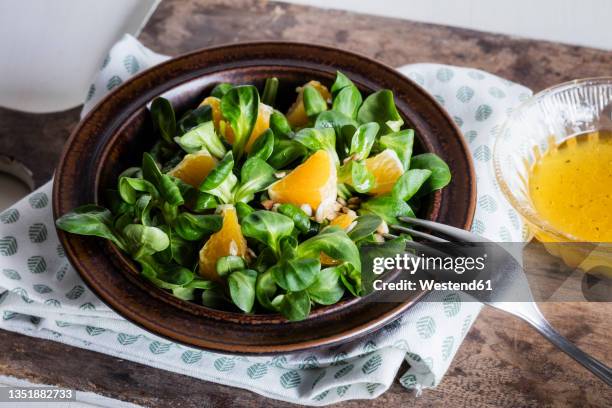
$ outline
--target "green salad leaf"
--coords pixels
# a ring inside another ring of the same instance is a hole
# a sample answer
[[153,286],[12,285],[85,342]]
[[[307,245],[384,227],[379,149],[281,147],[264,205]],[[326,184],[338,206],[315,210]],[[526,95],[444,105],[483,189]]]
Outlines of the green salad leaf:
[[306,85],[303,90],[303,100],[305,111],[308,117],[312,117],[317,115],[322,112],[327,110],[327,103],[323,97],[317,89],[310,85]]
[[377,122],[380,126],[380,133],[385,134],[391,132],[398,132],[404,123],[395,105],[393,94],[390,90],[380,90],[370,95],[365,99],[358,112],[357,120],[361,123]]
[[187,212],[182,212],[175,218],[175,230],[178,235],[185,240],[190,241],[200,241],[205,237],[221,229],[223,221],[221,215],[201,215],[191,214]]
[[175,233],[169,234],[170,244],[169,248],[171,253],[171,260],[182,266],[192,269],[196,262],[197,248],[193,246],[192,242],[185,240],[179,236]]
[[123,200],[118,190],[114,189],[107,189],[104,195],[105,201],[108,205],[110,212],[115,215],[119,215],[124,213],[129,210],[131,206]]
[[142,267],[141,274],[143,276],[160,288],[173,290],[178,289],[190,284],[194,279],[194,274],[189,269],[176,265],[168,265],[160,264],[150,257],[144,257],[137,260]]
[[352,85],[354,85],[352,81],[345,75],[341,72],[337,70],[335,80],[330,90],[332,94],[334,97],[343,89]]
[[359,210],[359,214],[374,214],[379,216],[388,224],[395,224],[400,221],[396,217],[405,216],[414,217],[415,215],[411,207],[406,202],[391,194],[386,194],[372,198],[371,198],[364,202]]
[[185,199],[185,205],[191,212],[199,213],[216,208],[218,204],[217,198],[214,195],[202,192],[190,186],[183,195]]
[[121,197],[127,204],[135,204],[138,198],[142,193],[146,193],[156,199],[159,197],[159,193],[157,189],[153,184],[146,180],[138,178],[124,177],[120,177],[119,182],[119,188],[118,190]]
[[314,302],[323,305],[331,305],[336,303],[343,297],[345,292],[344,288],[341,284],[342,271],[343,267],[335,266],[323,269],[318,273],[314,281],[307,289],[310,299]]
[[365,214],[360,216],[355,219],[356,225],[348,233],[349,238],[355,242],[357,242],[365,238],[370,236],[378,229],[382,222],[382,218],[377,215],[373,214]]
[[199,187],[200,191],[217,197],[224,203],[232,203],[233,198],[234,189],[239,181],[232,171],[234,166],[234,160],[232,152],[228,152],[225,156],[207,176]]
[[340,182],[351,186],[356,191],[360,193],[366,193],[375,186],[375,176],[368,170],[364,163],[352,160],[340,167],[338,174],[338,178]]
[[348,150],[351,142],[350,138],[354,133],[359,125],[355,120],[336,110],[330,110],[321,113],[317,117],[314,126],[315,128],[326,129],[326,128],[333,129],[335,134],[335,148],[340,159],[344,159],[348,154]]
[[216,267],[217,274],[221,277],[225,277],[233,272],[242,270],[246,269],[247,265],[243,257],[232,255],[222,257],[217,260]]
[[267,105],[271,106],[275,103],[278,90],[279,82],[278,78],[273,77],[267,79],[265,83],[264,90],[262,96],[262,102]]
[[265,161],[271,156],[274,150],[275,143],[275,139],[273,131],[271,129],[267,129],[264,133],[259,136],[253,144],[251,150],[248,155],[248,158],[258,158]]
[[275,136],[281,138],[290,138],[294,133],[287,119],[280,111],[274,110],[270,118],[270,130],[272,130]]
[[352,295],[357,297],[362,296],[364,291],[362,281],[362,275],[361,270],[357,270],[351,263],[345,263],[338,266],[340,273],[340,279],[344,286]]
[[231,127],[234,135],[233,150],[234,155],[238,158],[242,156],[244,148],[253,130],[258,116],[259,108],[259,95],[256,87],[249,85],[241,85],[232,88],[225,93],[221,99],[221,110]]
[[357,118],[358,111],[362,103],[362,98],[361,94],[355,85],[348,85],[339,91],[337,95],[333,99],[332,109],[341,113],[345,115],[350,118],[355,119]]
[[380,127],[377,123],[371,122],[359,126],[356,130],[351,139],[349,153],[353,159],[358,161],[366,159],[368,157],[373,146]]
[[257,278],[255,291],[257,300],[260,305],[269,310],[273,311],[277,311],[277,308],[272,305],[272,301],[278,289],[273,277],[272,272],[268,270],[266,272],[259,274]]
[[56,220],[57,227],[67,232],[83,235],[91,236],[95,236],[107,239],[111,241],[121,249],[128,250],[122,238],[113,228],[113,219],[110,211],[102,207],[94,205],[85,205],[75,209],[71,212],[65,214]]
[[247,269],[240,271],[232,272],[227,278],[230,295],[233,302],[237,306],[244,312],[249,313],[252,311],[255,301],[255,288],[257,277],[257,271]]
[[133,209],[135,218],[140,219],[140,223],[146,226],[154,226],[151,217],[151,212],[154,203],[151,195],[146,194],[139,197],[135,203]]
[[303,290],[298,292],[288,292],[279,299],[279,310],[289,321],[297,321],[304,320],[310,314],[311,304],[309,296],[307,291]]
[[[223,158],[226,153],[226,149],[221,140],[216,133],[212,120],[205,122],[197,125],[179,137],[174,138],[175,142],[187,153],[194,153],[205,150],[211,155],[219,159]],[[210,108],[207,104],[203,106]]]
[[347,234],[342,228],[335,226],[330,226],[325,228],[315,236],[308,239],[298,245],[297,252],[298,257],[303,258],[318,258],[321,253],[324,253],[333,259],[339,261],[344,261],[350,263],[357,271],[361,271],[361,266],[358,249],[354,242],[349,238]]
[[379,138],[379,143],[381,150],[388,149],[394,150],[403,165],[406,171],[410,166],[414,140],[414,131],[411,129],[407,129],[385,135]]
[[362,251],[362,263],[363,267],[362,274],[362,279],[363,295],[370,294],[373,290],[373,282],[378,279],[380,279],[380,275],[373,272],[374,258],[388,258],[404,252],[406,248],[406,238],[401,236],[400,237],[380,243],[370,244],[367,250]]
[[304,232],[308,232],[311,226],[310,217],[300,208],[292,204],[281,204],[278,208],[278,212],[292,219],[295,226],[299,231]]
[[[210,105],[202,105],[194,109],[189,111],[185,113],[177,123],[179,133],[184,134],[192,129],[197,127],[202,124],[208,122],[212,120],[212,109]],[[176,136],[174,140],[176,141]]]
[[151,104],[150,111],[153,121],[153,123],[165,142],[172,144],[177,129],[175,113],[170,101],[162,97],[158,97],[153,100]]
[[405,172],[396,182],[392,190],[392,195],[393,195],[403,201],[407,201],[413,197],[429,178],[432,174],[432,171],[425,169],[412,169]]
[[262,159],[258,157],[252,157],[246,160],[241,170],[240,184],[238,187],[234,197],[234,202],[242,202],[246,203],[253,200],[255,193],[264,190],[276,180],[275,174],[276,170]]
[[339,163],[339,158],[337,152],[336,153],[335,140],[336,136],[334,130],[330,128],[304,128],[295,135],[294,140],[300,143],[312,152],[320,150],[325,150],[329,153],[336,163]]
[[430,170],[431,174],[419,192],[420,196],[442,188],[449,184],[451,179],[451,173],[447,164],[438,156],[433,153],[425,153],[413,157],[410,163],[411,169],[423,169]]
[[163,251],[169,246],[170,242],[166,233],[161,228],[145,226],[140,224],[129,224],[123,228],[123,234],[130,252],[135,259],[154,254],[154,253]]
[[269,247],[265,247],[260,253],[255,260],[252,265],[258,272],[263,273],[273,266],[277,263],[277,256],[275,252]]
[[143,158],[142,171],[144,180],[148,181],[155,186],[164,200],[171,206],[178,206],[183,204],[184,200],[179,188],[175,183],[170,176],[161,173],[161,172],[152,156],[148,153],[144,153]]
[[240,224],[244,218],[255,211],[256,210],[249,205],[243,202],[238,202],[234,204]]
[[242,233],[246,236],[254,239],[266,245],[272,249],[275,254],[280,254],[280,239],[290,236],[294,228],[294,224],[291,218],[281,214],[263,210],[259,210],[250,214],[243,219],[241,225]]
[[270,270],[276,284],[287,291],[300,291],[309,287],[316,279],[321,267],[319,259],[309,258],[298,258],[294,259],[283,260],[271,268]]
[[230,83],[220,83],[215,86],[211,92],[211,96],[221,99],[227,92],[233,88],[234,88],[234,85]]
[[297,141],[280,139],[275,141],[273,152],[267,161],[272,166],[277,169],[282,169],[306,155],[308,151],[305,145]]

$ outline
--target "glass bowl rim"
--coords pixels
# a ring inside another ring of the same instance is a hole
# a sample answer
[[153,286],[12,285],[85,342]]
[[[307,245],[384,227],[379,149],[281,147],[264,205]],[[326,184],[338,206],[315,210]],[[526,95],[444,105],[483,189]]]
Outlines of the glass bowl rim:
[[504,134],[509,127],[511,123],[520,112],[552,94],[558,92],[568,89],[580,87],[586,85],[612,85],[612,76],[599,76],[597,77],[590,77],[572,80],[557,84],[544,89],[534,94],[514,108],[503,123],[497,135],[493,148],[493,160],[494,174],[497,182],[504,196],[515,210],[531,225],[561,241],[581,241],[577,237],[559,230],[554,227],[548,222],[540,217],[537,213],[530,208],[525,208],[514,194],[503,176],[500,159],[500,136]]

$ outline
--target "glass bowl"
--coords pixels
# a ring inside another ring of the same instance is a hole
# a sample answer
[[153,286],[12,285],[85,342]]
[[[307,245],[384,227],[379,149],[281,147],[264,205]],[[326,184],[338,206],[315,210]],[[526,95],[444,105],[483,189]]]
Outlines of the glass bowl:
[[586,271],[602,265],[612,265],[612,248],[610,243],[585,243],[568,233],[557,229],[538,214],[529,195],[529,172],[534,163],[549,149],[572,137],[583,133],[604,130],[612,130],[612,77],[600,77],[576,80],[557,85],[540,92],[524,102],[511,112],[501,129],[495,144],[493,154],[493,163],[496,179],[504,195],[525,221],[531,236],[544,243],[549,252],[562,258],[566,264],[573,267],[579,266]]

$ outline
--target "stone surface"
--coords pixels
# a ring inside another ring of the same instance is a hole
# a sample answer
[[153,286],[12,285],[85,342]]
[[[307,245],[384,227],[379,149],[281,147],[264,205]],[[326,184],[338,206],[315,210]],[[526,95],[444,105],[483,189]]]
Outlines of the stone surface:
[[[254,40],[289,40],[327,44],[362,53],[394,66],[417,62],[436,62],[481,68],[537,90],[570,79],[611,74],[612,53],[604,51],[380,17],[254,0],[165,0],[158,8],[140,36],[145,45],[159,52],[174,55],[203,47],[232,42]],[[462,345],[441,385],[417,397],[396,384],[381,397],[366,404],[373,407],[430,406],[512,407],[517,406],[611,406],[612,391],[541,337],[526,324],[495,310],[485,309]],[[51,342],[0,331],[0,375],[10,375],[38,382],[85,390],[148,406],[215,407],[282,407],[290,404],[265,399],[247,391],[205,382],[104,355]],[[35,173],[36,182],[40,185],[51,176],[63,144],[78,121],[79,109],[44,115],[25,114],[0,108],[0,153],[10,154],[25,162]],[[608,336],[612,328],[612,304],[549,303],[541,305],[543,312],[556,328],[583,349],[610,364],[612,355]],[[363,402],[353,401],[337,405],[344,407],[363,407]]]

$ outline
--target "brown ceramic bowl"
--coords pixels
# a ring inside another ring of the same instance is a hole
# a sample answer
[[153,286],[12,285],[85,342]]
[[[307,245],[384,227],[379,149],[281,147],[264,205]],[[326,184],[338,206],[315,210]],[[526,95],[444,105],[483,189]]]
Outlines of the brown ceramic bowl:
[[[475,206],[475,176],[468,150],[458,129],[439,104],[420,87],[393,69],[363,56],[328,47],[295,43],[268,42],[230,45],[197,51],[175,58],[137,75],[112,92],[86,116],[68,140],[55,176],[53,198],[55,218],[80,205],[94,202],[103,204],[102,191],[116,184],[117,176],[123,169],[140,163],[142,152],[152,147],[152,127],[145,105],[158,95],[165,95],[179,112],[196,106],[218,82],[251,83],[261,87],[266,77],[276,76],[280,79],[279,101],[287,108],[295,97],[295,87],[313,79],[330,86],[338,69],[348,75],[363,92],[368,93],[385,87],[394,91],[397,106],[408,126],[414,128],[417,136],[416,150],[435,152],[449,164],[453,177],[451,184],[433,197],[422,215],[430,219],[463,228],[470,228]],[[337,344],[364,335],[392,321],[413,304],[422,294],[418,294],[402,303],[381,302],[376,292],[364,298],[346,300],[332,306],[315,309],[309,318],[300,322],[288,322],[281,315],[243,314],[216,310],[177,299],[138,276],[136,266],[105,240],[57,232],[71,263],[96,295],[122,316],[149,331],[180,343],[219,352],[258,354],[289,352]]]

